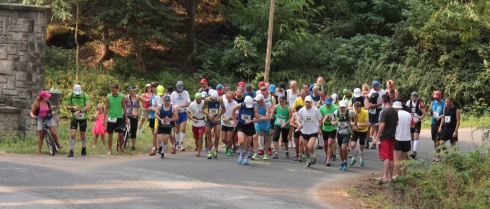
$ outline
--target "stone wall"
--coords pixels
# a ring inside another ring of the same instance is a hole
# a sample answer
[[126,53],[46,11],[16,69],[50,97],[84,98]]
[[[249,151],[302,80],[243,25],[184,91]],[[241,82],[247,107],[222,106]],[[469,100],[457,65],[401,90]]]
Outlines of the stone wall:
[[[16,130],[24,132],[35,130],[29,115],[32,103],[42,89],[44,82],[45,48],[47,18],[51,10],[50,8],[27,5],[15,4],[0,4],[0,100],[4,102],[1,108],[16,108],[20,109],[20,114],[18,114],[18,125],[14,124],[16,122],[11,120],[10,125]],[[7,113],[0,112],[0,117],[7,117]],[[14,117],[10,115],[8,117]]]

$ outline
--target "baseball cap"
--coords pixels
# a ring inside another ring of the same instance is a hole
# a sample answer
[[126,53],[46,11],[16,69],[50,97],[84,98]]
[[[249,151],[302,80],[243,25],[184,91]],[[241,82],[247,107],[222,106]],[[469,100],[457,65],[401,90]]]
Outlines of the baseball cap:
[[218,90],[223,88],[223,85],[222,84],[218,84],[216,87],[217,91]]
[[414,97],[418,97],[418,95],[419,97],[418,92],[415,91],[411,93],[411,96]]
[[435,91],[433,95],[434,98],[440,98],[441,96],[441,91]]
[[184,85],[183,81],[177,81],[176,86],[177,91],[181,92],[182,91],[184,90]]
[[327,99],[326,98],[325,103],[329,105],[333,103],[333,99]]
[[82,92],[81,87],[79,84],[76,84],[73,86],[74,94],[77,95],[81,94],[81,90]]
[[130,85],[129,90],[135,90],[138,89],[134,86],[131,86]]
[[360,88],[356,88],[355,90],[354,88],[354,93],[353,93],[355,98],[359,98],[361,95],[361,89]]
[[50,95],[48,91],[42,91],[41,93],[40,91],[39,97],[42,98],[46,97],[50,98],[51,97],[51,93]]
[[282,88],[283,89],[287,88],[286,87],[286,83],[282,82],[280,82],[278,86]]
[[168,101],[171,100],[170,96],[169,95],[165,95],[163,99],[164,101]]
[[264,100],[264,95],[259,93],[259,95],[258,93],[254,99],[256,101]]
[[242,81],[241,80],[238,84],[239,87],[245,88],[245,83]]
[[204,91],[202,92],[201,93],[203,98],[207,97],[208,96],[206,92]]
[[276,86],[273,84],[271,84],[269,88],[270,93],[271,92],[275,92],[276,90]]
[[374,80],[372,84],[372,86],[379,86],[382,85],[378,82],[380,81]]
[[206,78],[202,78],[200,82],[200,84],[208,83],[207,79]]
[[247,84],[245,88],[246,88],[246,91],[251,92],[253,89],[251,84]]
[[162,95],[164,92],[164,87],[162,85],[158,85],[156,89],[157,95]]
[[287,101],[286,96],[282,96],[278,99],[281,101],[286,101],[286,99]]
[[306,96],[305,101],[306,102],[312,102],[313,100],[311,96]]
[[343,94],[353,93],[349,90],[351,89],[343,89]]
[[339,102],[339,106],[342,107],[346,107],[347,105],[346,106],[346,102],[347,101],[343,100]]
[[253,102],[254,102],[252,98],[250,96],[246,96],[244,102],[246,107],[249,108],[253,108]]
[[151,84],[146,84],[145,89],[147,87],[151,87]]
[[402,109],[403,107],[400,101],[397,101],[393,103],[393,108],[398,109]]
[[201,93],[196,93],[195,95],[195,99],[201,99],[203,97]]
[[219,96],[217,91],[214,91],[210,93],[211,100],[212,99],[217,99]]
[[261,90],[262,90],[266,88],[265,82],[261,81],[261,83],[260,81],[258,85]]

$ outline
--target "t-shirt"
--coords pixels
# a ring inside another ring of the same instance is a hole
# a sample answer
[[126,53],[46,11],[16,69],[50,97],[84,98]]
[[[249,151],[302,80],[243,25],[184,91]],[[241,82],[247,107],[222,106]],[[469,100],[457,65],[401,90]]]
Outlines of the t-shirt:
[[204,118],[205,118],[205,114],[201,111],[204,104],[204,103],[202,100],[200,104],[198,104],[194,101],[195,102],[192,102],[188,108],[188,110],[194,118],[199,119],[197,123],[194,123],[194,121],[192,121],[192,126],[197,127],[201,127],[205,125]]
[[391,108],[386,108],[380,113],[380,117],[379,122],[381,123],[385,123],[385,126],[383,131],[380,136],[380,140],[385,140],[390,139],[394,140],[395,138],[397,122],[398,122],[398,114],[397,112],[394,108],[390,107]]
[[[66,103],[71,106],[77,106],[79,110],[85,107],[88,102],[89,104],[89,98],[88,94],[84,93],[78,95],[71,93],[69,93],[66,99]],[[82,112],[77,115],[74,115],[74,113],[76,112],[72,111],[71,116],[74,120],[75,119],[81,120],[89,118],[86,116],[88,116],[86,112]]]
[[301,106],[305,107],[306,104],[305,103],[304,99],[302,97],[298,97],[294,102],[292,108],[294,109],[299,106]]
[[[227,124],[224,121],[224,119],[233,117],[232,116],[232,109],[239,104],[234,100],[233,99],[231,103],[230,104],[226,98],[225,100],[224,98],[223,103],[225,107],[225,112],[222,116],[221,119],[221,123],[223,126],[232,127],[236,124],[233,124],[233,120],[230,119]],[[235,113],[238,114],[239,112],[239,110],[236,110]]]
[[277,91],[276,90],[275,95],[279,98],[283,96],[285,96],[285,92],[283,91],[281,92]]
[[251,90],[253,91],[252,92],[244,91],[243,93],[243,97],[249,96],[253,98],[257,97],[256,96],[256,91]]
[[[361,108],[361,109],[360,113],[356,113],[358,112],[354,109],[353,110],[358,116],[358,123],[365,123],[366,119],[370,119],[369,118],[368,112],[364,109]],[[367,132],[368,128],[369,127],[357,127],[356,133],[357,132]]]
[[[184,90],[180,93],[179,93],[176,91],[172,92],[172,93],[170,96],[171,100],[171,104],[175,106],[185,105],[190,102],[191,102],[188,92]],[[179,111],[179,113],[184,113],[186,110],[186,108],[181,108]]]
[[320,93],[318,93],[315,97],[312,91],[309,95],[311,98],[312,96],[312,98],[315,103],[319,101],[320,101]]
[[123,109],[122,104],[123,96],[124,95],[119,93],[117,96],[113,96],[113,94],[111,93],[107,95],[108,103],[109,101],[108,117],[111,118],[123,118],[124,114],[123,113]]
[[239,99],[236,97],[232,98],[239,104],[244,102],[245,97],[243,97]]
[[[406,105],[410,110],[410,112],[414,118],[414,119],[418,119],[421,115],[422,114],[421,110],[425,108],[425,107],[422,101],[418,100],[417,102],[412,102],[414,101],[411,100],[407,101]],[[418,104],[418,112],[417,112],[417,104]],[[420,115],[419,115],[418,113],[420,113]]]
[[292,90],[290,89],[288,89],[286,94],[287,100],[289,104],[290,105],[294,104],[296,99],[299,97],[299,91],[295,92],[297,93],[292,93]]
[[[436,118],[444,114],[443,113],[443,112],[445,104],[445,100],[441,100],[440,102],[437,102],[437,100],[433,100],[431,104],[432,110],[431,110],[433,114],[432,120],[432,124],[436,124],[437,119]],[[441,121],[440,119],[439,122]]]
[[412,115],[409,113],[403,110],[399,110],[398,113],[398,125],[396,128],[396,132],[395,139],[399,141],[410,141],[411,139],[411,126],[414,125],[414,121]]
[[[324,117],[327,115],[333,115],[334,112],[339,109],[337,105],[333,104],[332,103],[330,107],[327,107],[327,105],[322,105],[319,110],[321,113],[322,117]],[[322,130],[328,132],[330,132],[336,130],[336,126],[332,125],[331,120],[326,120],[324,124],[322,126]]]
[[304,134],[311,134],[318,133],[318,129],[320,121],[322,118],[320,111],[316,107],[312,107],[308,110],[305,106],[299,110],[297,115],[296,116],[297,119],[303,124],[301,132]]
[[337,132],[340,134],[350,134],[351,128],[350,122],[355,120],[352,120],[356,115],[354,111],[347,109],[346,110],[346,111],[342,113],[340,109],[337,109],[333,114],[333,118],[332,120],[337,122]]

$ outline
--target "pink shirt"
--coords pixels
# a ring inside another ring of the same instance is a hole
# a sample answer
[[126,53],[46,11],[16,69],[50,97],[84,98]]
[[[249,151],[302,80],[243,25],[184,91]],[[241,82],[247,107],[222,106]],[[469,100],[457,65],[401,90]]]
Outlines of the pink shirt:
[[49,106],[46,104],[44,107],[41,103],[40,105],[40,109],[39,110],[38,117],[42,118],[46,116],[49,111]]

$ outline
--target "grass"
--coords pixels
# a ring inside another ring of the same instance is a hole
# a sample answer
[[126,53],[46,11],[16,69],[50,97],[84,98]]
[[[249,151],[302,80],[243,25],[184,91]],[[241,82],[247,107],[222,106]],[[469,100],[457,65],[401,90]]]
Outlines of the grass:
[[[482,117],[476,117],[464,114],[463,112],[461,115],[460,128],[475,128],[483,126],[490,124],[490,116],[486,115]],[[427,118],[423,120],[422,124],[422,128],[425,129],[430,129],[431,127],[431,117],[427,117]]]

